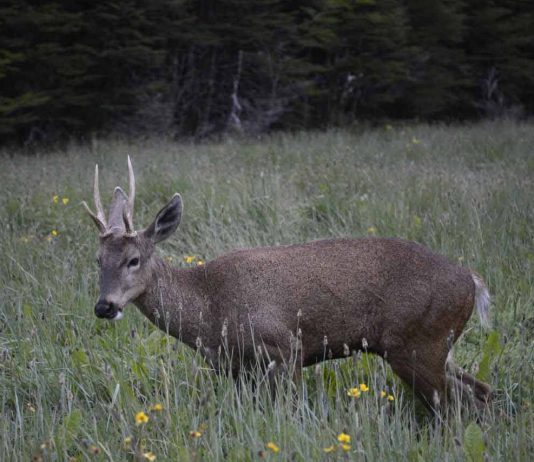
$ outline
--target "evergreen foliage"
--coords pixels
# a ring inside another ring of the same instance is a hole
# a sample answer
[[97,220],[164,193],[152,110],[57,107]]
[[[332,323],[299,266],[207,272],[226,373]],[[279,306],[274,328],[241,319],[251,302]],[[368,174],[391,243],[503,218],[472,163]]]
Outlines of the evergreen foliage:
[[25,143],[120,130],[130,133],[154,132],[200,137],[231,130],[255,133],[272,128],[302,128],[349,124],[355,121],[416,118],[441,120],[528,115],[534,111],[534,4],[528,1],[436,0],[133,0],[96,2],[56,0],[5,0],[0,8],[0,140]]

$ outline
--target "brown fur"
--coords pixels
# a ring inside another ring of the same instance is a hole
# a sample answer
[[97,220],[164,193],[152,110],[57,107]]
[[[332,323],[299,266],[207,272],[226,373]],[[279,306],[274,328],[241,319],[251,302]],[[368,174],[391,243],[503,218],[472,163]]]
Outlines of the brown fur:
[[[148,318],[162,329],[194,348],[199,346],[208,361],[218,365],[220,348],[223,341],[235,355],[232,370],[236,373],[241,365],[253,362],[259,345],[279,364],[288,360],[295,351],[291,343],[300,329],[302,333],[298,362],[304,367],[326,359],[344,357],[344,344],[351,350],[361,350],[363,338],[367,343],[367,350],[385,357],[397,374],[414,387],[428,405],[432,405],[435,391],[442,402],[445,398],[445,367],[448,351],[463,329],[473,310],[475,289],[470,270],[453,264],[443,257],[416,243],[395,239],[370,238],[325,240],[298,245],[238,250],[191,269],[180,269],[171,266],[153,254],[153,247],[140,235],[133,244],[131,237],[103,238],[102,249],[124,249],[123,239],[141,250],[142,260],[148,263],[148,282],[144,291],[133,301]],[[227,337],[222,339],[223,325],[227,326]]]

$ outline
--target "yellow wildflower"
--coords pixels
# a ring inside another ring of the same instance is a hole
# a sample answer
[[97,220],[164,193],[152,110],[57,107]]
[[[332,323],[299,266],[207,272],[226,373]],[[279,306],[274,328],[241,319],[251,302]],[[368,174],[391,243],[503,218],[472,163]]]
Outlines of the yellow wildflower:
[[59,233],[58,232],[58,231],[54,229],[54,230],[51,231],[51,235],[55,237],[57,237]]
[[377,232],[377,231],[376,227],[372,226],[370,227],[369,227],[367,231],[368,231],[369,234],[376,234]]
[[272,451],[272,452],[277,453],[281,450],[280,449],[274,442],[268,442],[266,445],[266,447]]
[[189,436],[193,438],[199,438],[203,435],[202,434],[200,431],[192,430],[194,431],[190,431]]
[[384,398],[388,395],[387,394],[386,392],[382,390],[380,393],[380,397],[383,398]]
[[150,411],[152,411],[159,412],[163,410],[163,405],[159,403],[158,403],[156,404],[155,404],[150,407]]
[[351,388],[347,391],[347,395],[354,398],[359,398],[361,394],[360,390],[357,388]]
[[415,144],[419,144],[420,142],[421,141],[414,136],[412,139],[412,143]]
[[413,220],[416,227],[420,227],[422,223],[422,219],[419,216],[415,215]]
[[129,436],[125,438],[123,442],[125,448],[127,449],[131,448],[132,443],[133,441],[133,437],[131,436]]
[[69,202],[69,198],[65,197],[63,197],[62,200],[63,205],[67,205]]
[[387,400],[391,402],[391,401],[395,401],[393,400],[395,399],[393,395],[389,394],[387,397]]
[[152,462],[156,459],[156,454],[154,452],[150,451],[149,452],[143,453],[144,458]]
[[359,387],[361,392],[368,392],[369,390],[368,386],[365,383],[361,383]]
[[339,434],[337,438],[339,442],[343,444],[347,444],[350,443],[351,439],[350,435],[347,434],[343,432]]
[[184,261],[189,264],[193,262],[196,258],[195,256],[187,255],[185,256],[184,257]]
[[135,419],[136,425],[139,425],[147,423],[149,421],[149,417],[148,416],[145,412],[141,411],[135,415]]
[[46,238],[45,238],[47,242],[51,242],[52,241],[52,237],[50,236],[46,236]]
[[333,445],[331,445],[331,446],[323,448],[323,451],[326,453],[330,453],[334,451],[335,451],[336,447]]
[[53,203],[57,204],[59,200],[59,196],[58,195],[54,195],[52,199],[53,201]]
[[347,444],[342,444],[341,446],[344,451],[349,451],[351,449],[351,445]]
[[202,260],[198,260],[197,262],[197,266],[202,266],[204,265],[204,261]]

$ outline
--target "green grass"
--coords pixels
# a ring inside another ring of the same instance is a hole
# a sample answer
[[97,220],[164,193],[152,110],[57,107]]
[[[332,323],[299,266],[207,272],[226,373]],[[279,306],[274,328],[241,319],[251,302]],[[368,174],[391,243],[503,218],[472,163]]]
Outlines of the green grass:
[[[254,141],[230,139],[219,144],[188,145],[156,140],[139,142],[103,141],[87,146],[74,145],[57,152],[28,155],[6,152],[0,155],[0,228],[0,461],[47,460],[134,460],[133,451],[125,448],[123,440],[132,434],[138,453],[152,451],[162,460],[292,460],[443,461],[485,459],[526,461],[534,458],[534,149],[533,124],[494,123],[463,127],[416,126],[377,129],[360,133],[340,131],[275,135]],[[181,266],[187,253],[209,260],[233,248],[302,242],[322,237],[378,235],[413,239],[481,273],[492,292],[492,319],[496,333],[488,337],[474,316],[454,352],[459,364],[487,379],[496,390],[494,404],[481,416],[455,402],[443,424],[424,415],[412,395],[380,360],[359,354],[343,361],[326,362],[305,371],[302,397],[293,396],[289,379],[281,378],[279,398],[272,401],[265,386],[243,385],[240,397],[231,379],[214,375],[194,352],[161,333],[130,305],[122,322],[111,324],[97,319],[92,312],[98,293],[98,274],[94,256],[98,245],[96,229],[78,204],[84,199],[91,203],[94,162],[101,164],[101,191],[107,203],[115,184],[127,185],[126,154],[132,155],[137,179],[136,225],[145,227],[176,190],[184,197],[184,215],[178,232],[158,250]],[[343,430],[352,437],[350,451],[323,452]],[[160,402],[165,410],[151,413],[147,425],[135,426],[134,414]],[[371,389],[357,400],[347,397],[347,389],[364,381]],[[377,393],[386,388],[396,399],[388,405]],[[264,445],[274,441],[281,449],[277,455]],[[193,429],[203,433],[198,439],[189,435]]]

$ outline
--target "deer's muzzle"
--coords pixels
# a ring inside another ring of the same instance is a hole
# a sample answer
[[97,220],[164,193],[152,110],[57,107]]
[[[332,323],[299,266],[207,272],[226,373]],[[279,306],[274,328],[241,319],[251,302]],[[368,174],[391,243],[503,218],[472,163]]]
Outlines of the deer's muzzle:
[[96,316],[100,318],[115,319],[118,315],[120,310],[116,305],[105,300],[100,299],[95,306],[95,312]]

